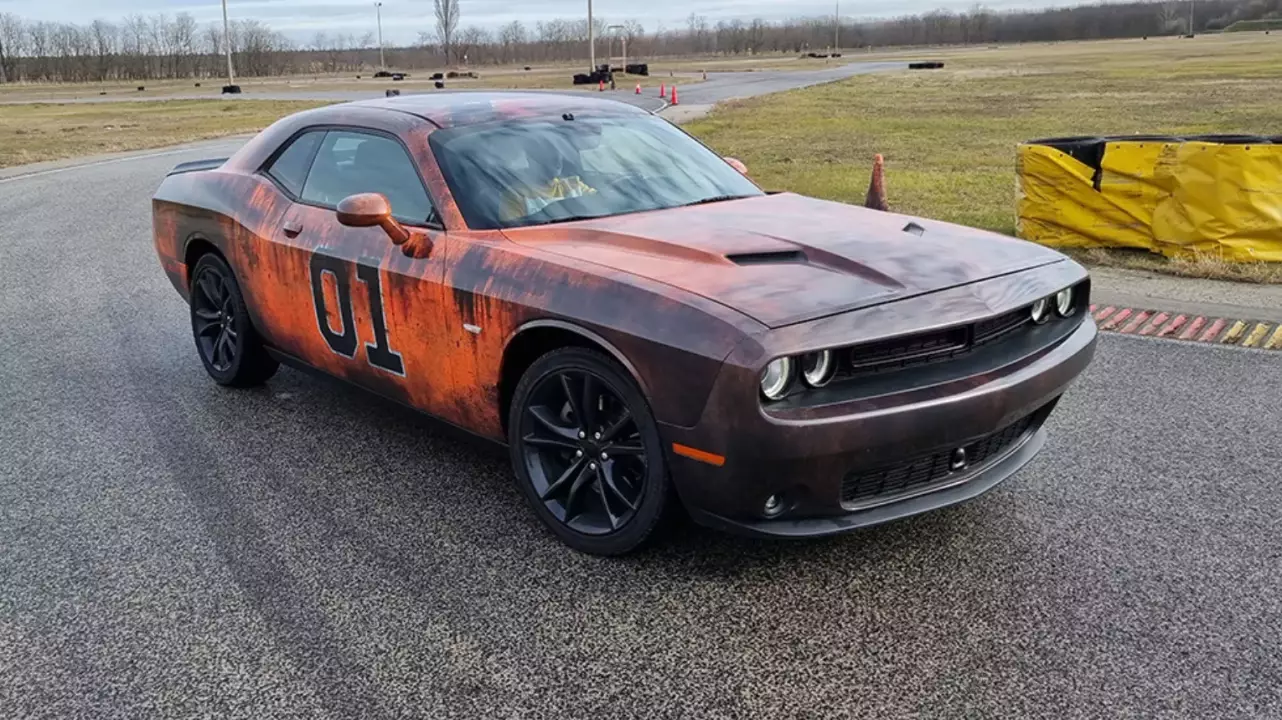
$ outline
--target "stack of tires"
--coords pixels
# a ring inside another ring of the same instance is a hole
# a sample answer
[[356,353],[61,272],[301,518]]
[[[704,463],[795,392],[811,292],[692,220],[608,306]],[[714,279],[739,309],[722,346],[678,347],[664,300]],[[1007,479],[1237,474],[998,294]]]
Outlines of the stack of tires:
[[573,83],[576,85],[595,85],[603,82],[608,84],[614,81],[613,71],[608,64],[601,64],[592,73],[581,73],[573,75]]

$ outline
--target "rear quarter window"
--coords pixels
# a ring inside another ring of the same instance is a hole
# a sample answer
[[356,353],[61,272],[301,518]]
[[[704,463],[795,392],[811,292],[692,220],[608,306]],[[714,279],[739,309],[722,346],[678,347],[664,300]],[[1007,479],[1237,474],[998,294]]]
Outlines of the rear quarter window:
[[324,131],[312,131],[304,134],[292,140],[285,150],[277,156],[267,169],[267,173],[286,189],[295,196],[300,196],[310,165],[323,136]]

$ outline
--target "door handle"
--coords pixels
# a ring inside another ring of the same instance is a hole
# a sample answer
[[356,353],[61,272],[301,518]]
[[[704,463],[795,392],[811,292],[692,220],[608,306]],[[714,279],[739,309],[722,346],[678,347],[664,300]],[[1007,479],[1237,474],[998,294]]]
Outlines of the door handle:
[[285,235],[292,238],[297,236],[301,233],[303,228],[301,224],[295,221],[289,220],[284,223],[282,228]]

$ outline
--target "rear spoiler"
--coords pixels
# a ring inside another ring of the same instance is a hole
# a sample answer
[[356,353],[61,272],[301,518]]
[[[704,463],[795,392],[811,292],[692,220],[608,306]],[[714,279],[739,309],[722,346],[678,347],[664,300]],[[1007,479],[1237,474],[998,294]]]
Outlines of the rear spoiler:
[[225,163],[228,158],[218,158],[216,159],[211,159],[192,161],[181,163],[174,167],[167,175],[173,175],[191,172],[217,169]]

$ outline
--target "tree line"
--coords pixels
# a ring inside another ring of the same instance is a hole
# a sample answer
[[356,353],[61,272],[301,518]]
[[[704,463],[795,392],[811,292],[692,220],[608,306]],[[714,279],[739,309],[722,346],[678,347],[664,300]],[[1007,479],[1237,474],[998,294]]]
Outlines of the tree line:
[[[1029,11],[992,11],[979,4],[962,13],[943,10],[888,19],[859,20],[812,17],[770,23],[761,19],[712,21],[693,13],[678,27],[647,29],[638,21],[594,18],[597,58],[620,57],[624,40],[631,59],[694,55],[738,55],[827,51],[838,37],[843,49],[1106,39],[1220,30],[1236,21],[1282,18],[1282,0],[1197,0],[1191,25],[1188,2],[1125,2]],[[225,70],[222,24],[199,25],[190,14],[131,15],[117,22],[98,20],[85,24],[26,20],[12,13],[0,13],[0,82],[97,81],[219,77]],[[527,24],[517,20],[493,30],[476,25],[461,25],[458,0],[437,0],[435,18],[424,16],[424,30],[412,46],[385,49],[388,67],[407,71],[448,65],[525,64],[588,60],[587,19],[557,19]],[[238,76],[363,72],[379,65],[373,33],[318,33],[304,41],[294,40],[256,20],[232,21],[228,38]]]

